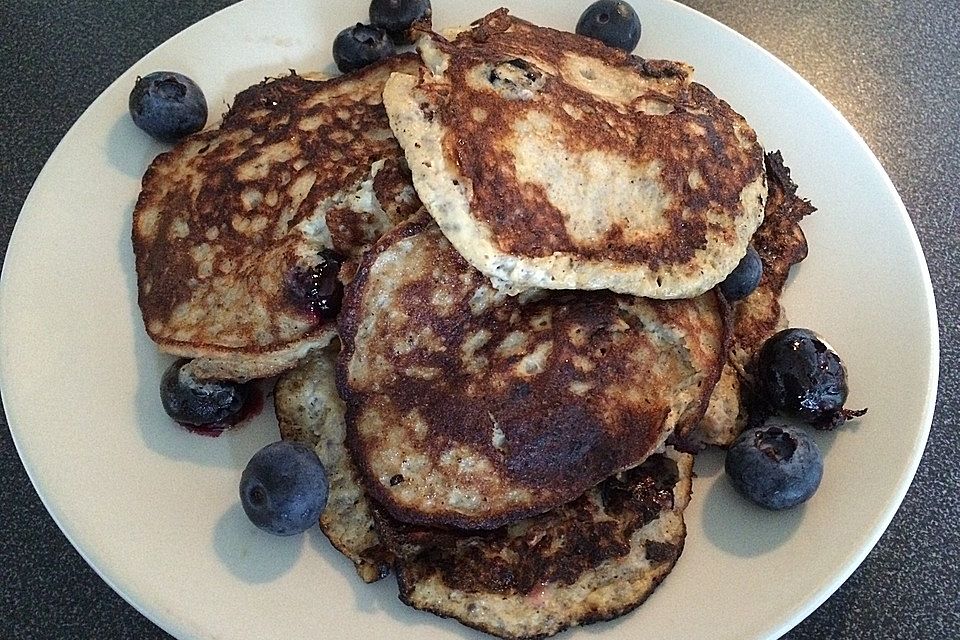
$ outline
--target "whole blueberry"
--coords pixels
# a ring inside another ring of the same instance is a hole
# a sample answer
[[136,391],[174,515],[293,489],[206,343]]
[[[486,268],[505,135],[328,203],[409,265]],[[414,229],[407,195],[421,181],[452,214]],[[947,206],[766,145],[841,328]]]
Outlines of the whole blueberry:
[[752,246],[748,246],[746,253],[734,269],[719,285],[721,292],[728,301],[735,301],[746,297],[755,290],[761,279],[763,268],[759,254]]
[[355,26],[342,30],[336,37],[333,44],[333,57],[338,68],[342,73],[346,73],[357,70],[375,62],[393,55],[395,51],[395,46],[384,30],[380,28],[357,23]]
[[186,426],[204,426],[219,425],[224,428],[231,424],[231,420],[239,415],[248,401],[250,394],[250,386],[229,381],[211,380],[197,380],[185,367],[190,361],[186,359],[179,359],[168,367],[161,378],[160,387],[160,397],[165,412],[176,421]]
[[745,430],[728,450],[725,461],[726,474],[735,488],[742,494],[761,507],[774,510],[788,509],[806,501],[814,494],[820,483],[823,472],[823,460],[818,446],[806,432],[786,426],[769,426]]
[[276,535],[286,536],[299,534],[318,524],[319,518],[327,503],[329,487],[325,469],[314,451],[303,444],[286,441],[278,441],[265,446],[252,456],[242,473],[239,487],[241,504],[250,521],[259,528]]
[[598,0],[589,6],[582,14],[576,26],[575,33],[599,40],[609,46],[624,50],[629,53],[633,51],[639,42],[641,31],[641,23],[637,14],[630,4],[621,0]]
[[866,410],[852,411],[843,407],[848,394],[846,369],[839,356],[814,332],[801,328],[789,328],[776,333],[763,344],[757,357],[756,378],[761,397],[774,411],[793,417],[819,428],[834,428],[850,418],[863,415]]
[[370,25],[383,29],[396,44],[411,44],[410,27],[415,22],[430,18],[432,13],[430,0],[372,0],[369,11]]
[[162,142],[175,142],[204,128],[208,114],[207,102],[202,91],[194,81],[180,73],[161,71],[138,77],[129,97],[128,106],[134,123],[152,137]]

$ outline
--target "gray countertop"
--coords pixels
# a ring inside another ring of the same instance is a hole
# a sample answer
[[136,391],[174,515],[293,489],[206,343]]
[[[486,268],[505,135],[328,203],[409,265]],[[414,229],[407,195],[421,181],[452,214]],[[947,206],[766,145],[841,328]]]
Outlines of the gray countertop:
[[[789,4],[768,0],[693,0],[686,2],[754,40],[800,73],[836,105],[876,153],[905,202],[927,257],[938,306],[941,340],[941,375],[938,404],[927,448],[912,486],[891,525],[862,565],[830,599],[786,636],[791,640],[835,638],[960,638],[960,475],[950,460],[960,459],[960,389],[960,278],[960,181],[960,3],[917,0],[899,2],[844,0],[800,0]],[[60,138],[103,89],[140,57],[178,31],[232,2],[225,0],[189,0],[173,3],[104,0],[55,3],[48,0],[0,0],[0,129],[0,248],[5,250],[21,206],[33,182]],[[0,442],[0,638],[169,638],[112,591],[81,559],[47,514],[20,464],[4,419]]]

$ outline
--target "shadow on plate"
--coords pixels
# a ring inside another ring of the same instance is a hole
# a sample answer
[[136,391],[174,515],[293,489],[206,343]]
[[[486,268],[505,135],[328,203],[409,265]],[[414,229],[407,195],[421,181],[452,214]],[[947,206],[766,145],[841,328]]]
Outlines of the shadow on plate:
[[693,499],[701,504],[703,525],[707,538],[720,549],[739,557],[759,556],[778,548],[795,534],[803,517],[805,505],[782,511],[770,511],[754,505],[736,491],[724,474],[721,453],[719,472],[706,494]]
[[139,180],[155,157],[161,153],[168,151],[173,146],[155,141],[146,133],[138,128],[133,122],[128,112],[125,110],[117,115],[112,125],[108,130],[106,138],[105,154],[111,166],[124,175]]
[[371,614],[382,611],[389,612],[402,605],[397,599],[396,583],[392,573],[378,582],[370,584],[364,583],[356,573],[353,563],[345,556],[336,550],[319,528],[315,527],[308,534],[309,545],[330,564],[331,568],[343,575],[349,584],[353,587],[354,595],[353,599],[355,608],[363,614]]
[[237,503],[224,513],[215,526],[213,544],[218,558],[230,572],[245,582],[255,584],[269,583],[288,572],[301,556],[304,546],[303,536],[280,537],[259,530],[250,522],[239,503]]
[[441,629],[445,632],[444,637],[455,637],[472,640],[490,639],[492,636],[473,630],[451,619],[446,619],[404,605],[399,599],[395,573],[392,572],[384,578],[374,583],[364,583],[357,574],[351,561],[336,550],[318,527],[308,533],[309,544],[330,563],[333,569],[343,574],[353,590],[353,607],[361,616],[383,614],[403,625],[406,638],[421,638],[433,636]]

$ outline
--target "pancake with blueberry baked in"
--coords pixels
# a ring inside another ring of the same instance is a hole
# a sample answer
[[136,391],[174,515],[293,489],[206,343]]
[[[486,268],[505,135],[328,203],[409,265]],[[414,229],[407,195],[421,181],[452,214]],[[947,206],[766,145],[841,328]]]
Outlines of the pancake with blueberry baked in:
[[265,81],[238,94],[219,126],[190,136],[154,160],[142,179],[142,190],[134,211],[133,236],[140,307],[147,333],[163,352],[194,359],[188,366],[198,379],[246,380],[271,376],[293,366],[313,350],[325,346],[335,334],[340,265],[356,258],[365,246],[419,207],[400,148],[391,131],[382,102],[382,89],[393,72],[415,73],[420,63],[414,54],[389,58],[356,72],[324,81],[293,74]]
[[762,220],[766,189],[762,149],[751,126],[726,103],[692,79],[693,69],[683,63],[639,58],[586,37],[529,24],[500,10],[483,17],[451,40],[427,31],[417,42],[425,66],[416,74],[394,74],[383,91],[392,127],[405,152],[419,196],[448,239],[472,266],[512,293],[534,288],[606,290],[659,299],[692,298],[709,290],[734,269]]
[[555,508],[574,499],[613,474],[641,463],[676,430],[684,432],[699,422],[724,360],[727,326],[723,301],[712,292],[688,300],[660,301],[602,292],[533,292],[512,297],[494,288],[484,275],[466,263],[429,216],[421,212],[386,233],[361,259],[359,269],[347,288],[338,324],[343,347],[338,362],[337,385],[346,403],[347,442],[368,495],[400,522],[487,530]]

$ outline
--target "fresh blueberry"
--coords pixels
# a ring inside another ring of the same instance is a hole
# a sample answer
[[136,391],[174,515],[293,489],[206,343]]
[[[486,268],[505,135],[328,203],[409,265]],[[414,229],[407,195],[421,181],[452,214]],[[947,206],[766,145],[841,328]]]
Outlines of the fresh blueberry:
[[392,40],[397,44],[411,44],[410,27],[415,22],[430,18],[432,13],[430,0],[372,0],[369,11],[370,24],[385,30]]
[[208,112],[206,99],[201,89],[189,78],[176,72],[154,72],[142,77],[138,77],[134,87],[130,94],[128,104],[130,113],[135,124],[154,138],[162,142],[175,142],[190,134],[202,130],[206,123]]
[[320,254],[320,260],[317,265],[309,269],[298,269],[288,278],[287,289],[295,304],[303,308],[305,312],[323,319],[333,319],[340,310],[344,288],[338,277],[344,258],[332,250],[324,249]]
[[186,359],[179,359],[169,366],[162,376],[160,384],[160,395],[162,404],[167,414],[176,421],[187,426],[218,426],[225,428],[233,424],[232,420],[239,416],[250,396],[250,386],[227,381],[213,380],[198,380],[183,367],[190,361]]
[[319,518],[327,503],[329,487],[325,469],[314,451],[303,444],[286,441],[279,441],[270,444],[259,450],[249,461],[242,473],[239,488],[242,507],[253,524],[262,529],[275,535],[286,536],[299,534],[318,524]]
[[823,460],[818,446],[808,434],[801,430],[783,426],[770,426],[745,430],[728,450],[725,461],[726,474],[736,489],[750,500],[762,507],[774,510],[788,509],[805,501],[813,495],[820,483],[823,471]]
[[820,428],[834,428],[850,418],[863,415],[867,410],[854,411],[843,408],[848,392],[846,369],[838,355],[812,331],[800,328],[789,328],[776,333],[763,344],[758,355],[756,375],[761,396],[774,410]]
[[735,301],[744,298],[754,291],[759,283],[763,272],[762,262],[758,253],[752,246],[748,246],[746,253],[735,268],[719,285],[721,292],[728,301]]
[[354,26],[343,30],[336,36],[333,45],[333,57],[338,68],[343,74],[356,70],[395,54],[395,46],[383,29],[358,23]]
[[621,0],[599,0],[589,6],[582,14],[576,26],[576,33],[599,40],[609,46],[621,49],[629,53],[633,51],[639,42],[641,31],[641,24],[637,14],[630,4]]

